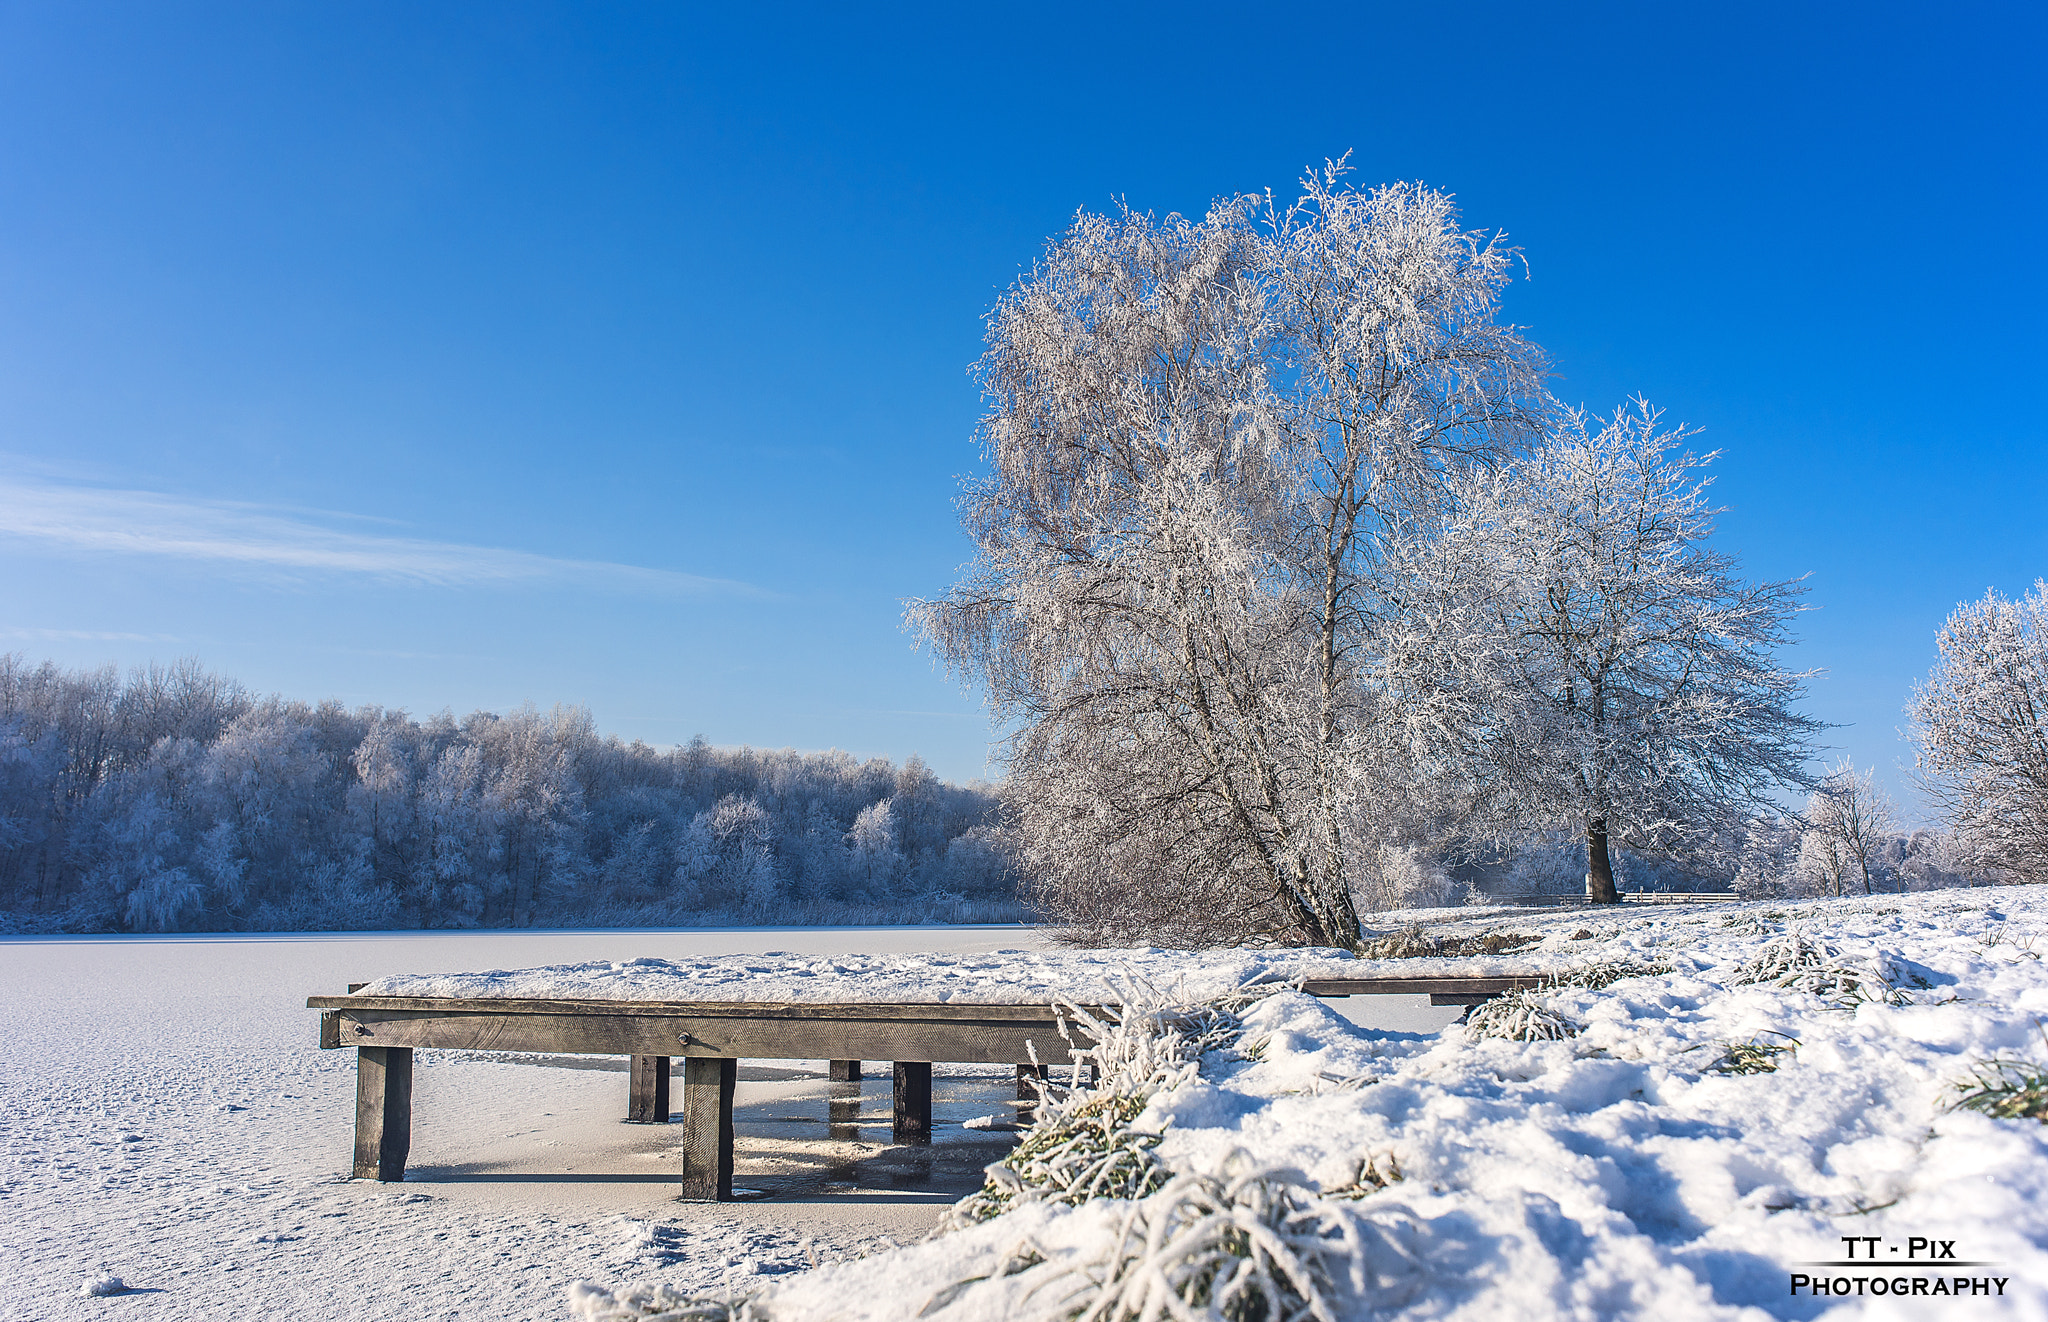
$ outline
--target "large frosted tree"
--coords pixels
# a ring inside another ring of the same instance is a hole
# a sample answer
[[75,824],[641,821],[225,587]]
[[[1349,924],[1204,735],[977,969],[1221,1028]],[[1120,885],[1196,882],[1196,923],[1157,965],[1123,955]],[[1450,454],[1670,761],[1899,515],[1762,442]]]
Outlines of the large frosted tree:
[[1989,591],[1982,600],[1957,607],[1938,635],[1939,658],[1930,678],[1914,692],[1911,713],[1927,787],[1977,861],[2022,881],[2048,880],[2048,582],[2037,581],[2032,591],[2015,601]]
[[1503,838],[1544,829],[1572,829],[1586,842],[1588,897],[1615,902],[1612,846],[1669,852],[1737,829],[1746,817],[1774,809],[1773,791],[1814,785],[1805,768],[1822,725],[1796,711],[1806,676],[1786,670],[1776,659],[1801,588],[1796,583],[1745,583],[1729,557],[1710,546],[1714,515],[1701,469],[1711,459],[1680,451],[1686,433],[1661,427],[1657,412],[1639,400],[1596,428],[1569,414],[1544,445],[1521,461],[1462,473],[1450,481],[1451,511],[1437,528],[1411,542],[1403,562],[1407,599],[1397,646],[1389,648],[1385,674],[1409,719],[1416,747],[1432,750],[1430,777],[1469,803],[1474,827]]
[[968,487],[963,517],[979,554],[948,596],[912,606],[912,619],[946,662],[984,687],[997,714],[1010,724],[1010,789],[1026,859],[1057,912],[1108,935],[1213,938],[1268,931],[1306,942],[1348,944],[1358,935],[1350,888],[1379,841],[1400,748],[1370,673],[1388,604],[1377,578],[1390,540],[1437,509],[1446,475],[1514,451],[1544,416],[1539,353],[1494,317],[1513,254],[1492,238],[1463,231],[1448,197],[1418,185],[1352,190],[1333,165],[1287,210],[1252,197],[1221,200],[1203,219],[1084,213],[992,311],[980,377],[990,405],[981,430],[990,476]]

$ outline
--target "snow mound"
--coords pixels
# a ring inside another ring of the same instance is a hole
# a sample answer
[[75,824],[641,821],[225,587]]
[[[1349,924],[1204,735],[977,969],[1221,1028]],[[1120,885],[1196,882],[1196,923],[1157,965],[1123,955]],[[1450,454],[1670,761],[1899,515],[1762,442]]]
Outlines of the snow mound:
[[[1536,941],[1515,953],[1560,975],[1496,1017],[1555,1015],[1576,1034],[1375,1034],[1356,1029],[1316,999],[1285,989],[1227,1009],[1231,1030],[1157,1055],[1148,1090],[1129,1090],[1105,1069],[1102,1096],[1143,1099],[1143,1107],[1073,1099],[1046,1114],[1099,1125],[1101,1164],[1107,1196],[1067,1197],[1087,1181],[1049,1162],[1044,1197],[1008,1196],[1001,1177],[932,1241],[783,1277],[751,1297],[765,1316],[852,1322],[1138,1317],[1751,1319],[1774,1316],[2048,1316],[2048,1128],[2024,1108],[2048,1070],[2048,972],[2032,945],[2048,928],[2048,894],[2036,887],[1597,916],[1597,959],[1569,958],[1586,913],[1515,921]],[[1909,1244],[1951,1243],[1957,1266],[1908,1259]],[[1913,1293],[1910,1305],[1872,1296]]]

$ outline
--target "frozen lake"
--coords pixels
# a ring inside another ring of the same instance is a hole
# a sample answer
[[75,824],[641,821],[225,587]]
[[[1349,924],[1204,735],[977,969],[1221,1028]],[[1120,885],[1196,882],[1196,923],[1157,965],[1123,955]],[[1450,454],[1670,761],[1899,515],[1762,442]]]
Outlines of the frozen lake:
[[[649,1276],[707,1284],[854,1252],[883,1236],[916,1239],[1010,1141],[961,1123],[1015,1107],[1011,1073],[990,1067],[940,1067],[935,1080],[934,1145],[929,1153],[889,1147],[889,1077],[869,1079],[856,1115],[830,1113],[821,1062],[763,1062],[742,1067],[736,1114],[739,1184],[761,1191],[760,1200],[711,1208],[674,1202],[674,1138],[660,1126],[626,1125],[624,1058],[487,1057],[421,1052],[411,1168],[404,1186],[349,1181],[354,1054],[320,1050],[305,997],[388,974],[512,968],[587,960],[769,953],[981,952],[1048,945],[1028,927],[881,928],[368,933],[0,940],[0,993],[9,1012],[0,1043],[0,1133],[5,1161],[0,1318],[136,1317],[213,1319],[264,1314],[313,1318],[560,1318],[570,1280],[617,1282]],[[1382,1029],[1433,1033],[1458,1013],[1404,998],[1354,998],[1353,1018]],[[83,1282],[105,1271],[121,1276],[135,1292],[108,1299],[79,1298]]]

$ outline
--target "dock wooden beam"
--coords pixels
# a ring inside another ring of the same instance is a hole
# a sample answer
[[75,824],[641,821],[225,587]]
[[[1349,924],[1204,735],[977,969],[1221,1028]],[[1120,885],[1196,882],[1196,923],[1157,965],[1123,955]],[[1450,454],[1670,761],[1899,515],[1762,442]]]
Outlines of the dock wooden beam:
[[[309,997],[309,1007],[335,1012],[322,1037],[335,1045],[429,1047],[463,1050],[730,1058],[734,1059],[923,1060],[999,1064],[1064,1056],[1069,1043],[1060,1030],[1060,1013],[1050,1005],[856,1004],[577,1001],[556,999],[384,997],[359,995]],[[1080,1046],[1091,1044],[1079,1024],[1068,1023],[1067,1031]]]
[[640,1054],[631,1056],[628,1116],[628,1123],[667,1124],[670,1118],[670,1091],[671,1057]]
[[896,1143],[923,1146],[931,1143],[932,1087],[932,1066],[930,1062],[896,1061],[894,1065],[894,1113],[893,1138]]
[[357,1096],[353,1177],[392,1182],[402,1182],[409,1153],[414,1052],[410,1047],[363,1047],[358,1049]]
[[736,1084],[737,1060],[691,1057],[685,1059],[681,1199],[685,1201],[729,1201],[732,1197],[734,1154],[733,1103]]

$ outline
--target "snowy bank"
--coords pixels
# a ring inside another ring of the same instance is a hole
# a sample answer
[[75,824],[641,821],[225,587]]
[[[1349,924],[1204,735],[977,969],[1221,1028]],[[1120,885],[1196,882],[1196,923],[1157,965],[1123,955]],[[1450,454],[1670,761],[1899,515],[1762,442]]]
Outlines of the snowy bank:
[[[2048,1126],[1956,1108],[1958,1083],[1989,1058],[2047,1060],[2048,974],[2035,947],[2048,932],[2048,894],[2034,887],[1672,912],[1579,912],[1504,920],[1540,940],[1514,953],[1515,966],[1580,970],[1503,1017],[1552,1027],[1555,1040],[1510,1040],[1456,1027],[1435,1038],[1363,1033],[1311,997],[1283,989],[1241,1009],[1242,1033],[1146,1094],[1130,1128],[1162,1172],[1131,1198],[1036,1200],[913,1246],[784,1278],[752,1298],[755,1312],[775,1319],[996,1319],[1119,1314],[1146,1272],[1198,1299],[1259,1260],[1260,1235],[1296,1247],[1321,1284],[1296,1299],[1301,1316],[1521,1319],[1811,1317],[2048,1317]],[[1287,956],[1237,952],[1187,961],[1189,989],[1219,987],[1209,973]],[[587,1318],[644,1316],[602,1291],[583,1290],[574,1307]],[[1171,955],[1136,952],[1154,985],[1172,986]],[[1213,1254],[1191,1275],[1176,1252],[1205,1233]]]

